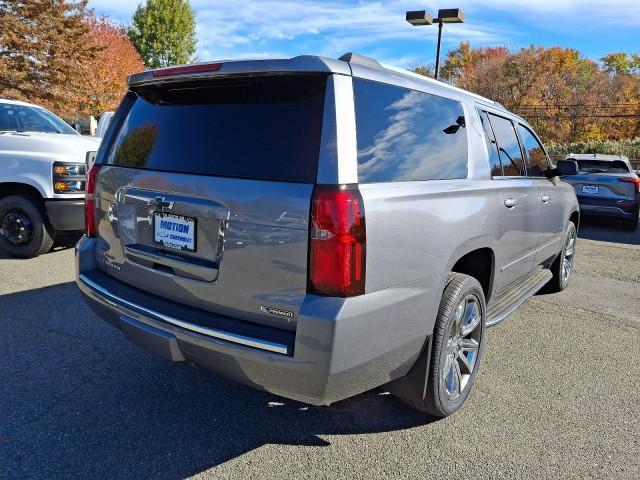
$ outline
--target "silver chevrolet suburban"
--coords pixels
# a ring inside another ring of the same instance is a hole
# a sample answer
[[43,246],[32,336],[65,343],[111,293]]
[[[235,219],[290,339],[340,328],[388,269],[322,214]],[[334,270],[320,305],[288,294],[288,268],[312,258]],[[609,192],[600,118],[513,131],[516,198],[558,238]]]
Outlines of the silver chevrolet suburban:
[[574,189],[559,177],[578,172],[574,161],[561,161],[554,167],[530,125],[493,101],[353,53],[336,60],[307,55],[288,59],[194,64],[145,72],[129,77],[127,94],[112,121],[87,179],[86,234],[76,246],[77,283],[91,307],[132,341],[171,360],[187,362],[260,389],[311,404],[325,405],[380,386],[418,409],[439,418],[451,414],[464,403],[477,376],[488,326],[498,323],[541,288],[558,292],[567,286],[574,262],[579,211]]

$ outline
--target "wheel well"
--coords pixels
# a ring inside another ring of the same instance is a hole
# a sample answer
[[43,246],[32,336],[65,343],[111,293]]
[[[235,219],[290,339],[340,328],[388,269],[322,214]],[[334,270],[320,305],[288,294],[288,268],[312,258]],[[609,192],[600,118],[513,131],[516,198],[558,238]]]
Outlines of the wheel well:
[[42,197],[39,191],[33,186],[21,183],[11,182],[0,183],[0,199],[8,196],[13,195],[28,196],[38,200],[42,200]]
[[574,211],[571,215],[569,221],[575,224],[576,229],[578,229],[580,216],[578,211]]
[[452,272],[462,273],[474,277],[482,286],[487,303],[489,301],[493,279],[494,261],[494,256],[493,251],[489,248],[482,248],[468,253],[459,259],[452,268]]

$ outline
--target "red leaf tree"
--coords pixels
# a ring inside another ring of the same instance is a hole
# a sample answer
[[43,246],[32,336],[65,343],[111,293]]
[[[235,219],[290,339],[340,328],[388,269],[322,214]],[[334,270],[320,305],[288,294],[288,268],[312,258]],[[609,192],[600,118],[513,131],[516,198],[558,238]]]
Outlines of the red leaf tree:
[[95,48],[96,54],[88,64],[84,74],[85,92],[83,104],[78,106],[81,111],[97,116],[106,111],[115,110],[126,90],[126,81],[128,75],[144,70],[144,66],[138,53],[127,36],[124,28],[112,22],[106,17],[97,18],[94,14],[89,14],[85,19],[87,30],[86,38],[89,45]]

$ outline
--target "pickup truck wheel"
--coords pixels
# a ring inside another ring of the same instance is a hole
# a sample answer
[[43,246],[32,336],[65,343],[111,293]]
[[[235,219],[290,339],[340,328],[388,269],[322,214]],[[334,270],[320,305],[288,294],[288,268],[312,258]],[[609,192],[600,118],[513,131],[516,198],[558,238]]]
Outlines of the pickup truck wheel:
[[30,198],[13,195],[0,199],[0,248],[13,256],[23,258],[29,258],[37,256],[50,250],[53,244],[53,230],[48,222],[40,204]]
[[568,286],[571,274],[574,268],[575,256],[575,249],[577,234],[576,228],[574,222],[569,222],[565,236],[562,250],[551,266],[551,270],[553,277],[543,289],[543,293],[557,293],[564,290]]
[[484,347],[486,325],[485,324],[486,307],[483,289],[476,279],[468,275],[453,273],[443,293],[434,329],[430,367],[428,375],[425,399],[405,401],[414,408],[439,418],[446,417],[459,409],[468,397],[476,378]]

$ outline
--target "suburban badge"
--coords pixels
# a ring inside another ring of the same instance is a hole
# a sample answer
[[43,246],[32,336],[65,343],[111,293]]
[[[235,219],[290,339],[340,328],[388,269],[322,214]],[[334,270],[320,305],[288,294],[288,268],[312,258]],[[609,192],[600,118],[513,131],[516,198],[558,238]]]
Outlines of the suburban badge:
[[285,310],[271,307],[264,306],[260,306],[260,310],[264,313],[267,313],[273,315],[285,317],[290,319],[294,318],[294,313],[290,311]]

